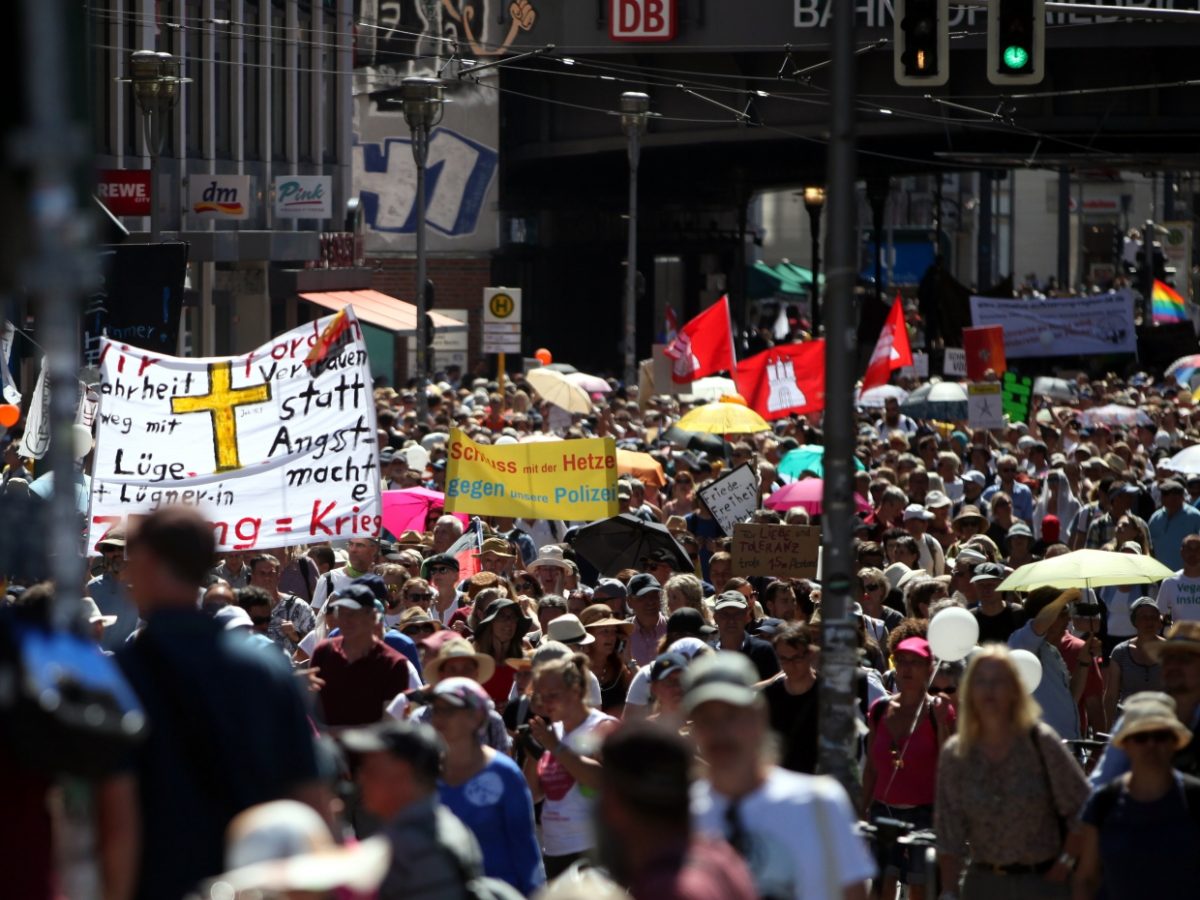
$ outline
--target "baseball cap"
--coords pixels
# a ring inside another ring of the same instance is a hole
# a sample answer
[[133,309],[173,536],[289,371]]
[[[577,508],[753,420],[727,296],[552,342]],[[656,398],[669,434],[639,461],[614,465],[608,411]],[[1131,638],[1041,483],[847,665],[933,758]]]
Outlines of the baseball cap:
[[593,593],[593,600],[626,598],[628,595],[628,590],[625,584],[619,580],[614,578],[601,578],[598,583]]
[[639,573],[630,578],[627,588],[628,594],[634,596],[640,596],[657,591],[661,591],[662,587],[658,580],[652,575],[645,573]]
[[975,583],[983,581],[1000,580],[1004,577],[1003,569],[997,564],[985,562],[977,565],[973,571],[973,575],[971,579],[971,583]]
[[668,634],[709,635],[715,634],[717,629],[706,623],[700,611],[690,607],[681,607],[673,612],[668,618],[666,630]]
[[428,693],[429,699],[443,698],[459,709],[486,710],[490,708],[492,702],[489,696],[479,683],[473,679],[464,677],[452,677],[439,681]]
[[377,600],[372,590],[365,585],[352,583],[337,593],[337,597],[328,605],[335,607],[359,610],[373,609],[378,612],[383,612],[383,603]]
[[713,611],[718,611],[729,608],[734,608],[745,610],[750,607],[746,598],[740,591],[732,590],[723,592],[717,596]]
[[723,651],[698,660],[688,668],[684,675],[684,711],[689,714],[704,703],[716,701],[743,707],[753,706],[758,702],[759,694],[753,688],[759,676],[749,658],[738,652]]
[[933,518],[933,514],[929,512],[926,508],[918,504],[911,504],[905,508],[903,515],[903,521],[907,522],[913,520],[929,521]]
[[440,769],[442,750],[442,742],[436,731],[429,725],[409,720],[391,720],[364,727],[347,729],[338,735],[338,739],[347,750],[353,753],[387,752],[410,763],[416,770],[436,779]]
[[962,479],[965,481],[970,481],[981,487],[986,486],[986,476],[981,472],[977,470],[969,470],[962,475]]
[[905,639],[898,644],[895,651],[897,653],[909,653],[925,659],[932,659],[932,654],[930,646],[926,639],[918,636],[914,636]]
[[1006,534],[1007,538],[1020,537],[1032,538],[1033,534],[1029,526],[1022,522],[1017,521],[1009,528]]
[[253,620],[246,610],[235,604],[230,604],[218,610],[214,615],[214,620],[221,624],[224,630],[234,630],[242,627],[249,629],[253,628]]
[[[360,585],[367,588],[373,595],[378,600],[386,603],[389,596],[387,586],[382,577],[373,573],[360,576],[351,582],[352,585]],[[344,596],[344,592],[340,592],[338,596]]]
[[681,654],[668,651],[658,656],[651,665],[649,676],[652,682],[660,682],[676,672],[683,672],[688,668],[689,660]]
[[941,508],[953,505],[953,501],[942,491],[932,490],[927,492],[925,505],[927,509],[934,509]]

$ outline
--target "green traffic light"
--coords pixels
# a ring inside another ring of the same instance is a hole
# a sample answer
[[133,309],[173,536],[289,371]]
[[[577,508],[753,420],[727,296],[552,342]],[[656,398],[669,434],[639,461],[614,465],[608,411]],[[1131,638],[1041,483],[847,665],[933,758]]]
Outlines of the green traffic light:
[[1029,58],[1029,54],[1026,48],[1018,45],[1013,45],[1006,48],[1003,53],[1003,61],[1006,66],[1011,69],[1019,69],[1024,67],[1028,62]]

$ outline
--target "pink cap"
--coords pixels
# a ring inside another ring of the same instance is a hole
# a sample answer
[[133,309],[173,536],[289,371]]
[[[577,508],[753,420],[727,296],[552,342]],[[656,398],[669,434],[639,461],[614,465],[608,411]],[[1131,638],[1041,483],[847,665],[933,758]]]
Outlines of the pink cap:
[[907,638],[899,643],[896,648],[896,653],[909,653],[925,659],[932,659],[931,647],[925,638],[916,636]]

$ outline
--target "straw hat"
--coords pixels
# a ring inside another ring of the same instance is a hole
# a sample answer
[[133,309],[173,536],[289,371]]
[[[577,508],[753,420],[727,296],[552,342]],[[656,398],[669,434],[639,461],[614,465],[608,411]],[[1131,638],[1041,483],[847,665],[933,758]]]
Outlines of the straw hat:
[[495,673],[496,665],[494,660],[491,656],[476,652],[473,646],[464,639],[447,641],[439,650],[435,658],[425,665],[425,673],[428,681],[432,684],[438,680],[441,666],[446,662],[452,659],[472,658],[478,663],[478,670],[476,680],[482,684],[490,680]]
[[589,632],[595,628],[612,626],[617,628],[627,637],[633,633],[635,627],[633,622],[617,618],[612,613],[611,607],[605,603],[598,603],[587,607],[581,611],[579,618],[581,622]]
[[1120,726],[1112,738],[1113,746],[1122,747],[1129,738],[1140,733],[1153,732],[1171,732],[1175,739],[1175,751],[1184,748],[1192,739],[1192,732],[1177,719],[1175,699],[1164,693],[1147,691],[1132,695],[1124,703]]

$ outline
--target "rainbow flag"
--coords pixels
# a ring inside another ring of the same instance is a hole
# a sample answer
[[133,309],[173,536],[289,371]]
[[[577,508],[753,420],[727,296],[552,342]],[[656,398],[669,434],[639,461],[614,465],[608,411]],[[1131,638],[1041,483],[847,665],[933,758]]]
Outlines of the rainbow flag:
[[1155,324],[1166,324],[1185,321],[1189,319],[1186,302],[1182,296],[1165,283],[1157,279],[1153,281],[1152,298],[1152,319]]

